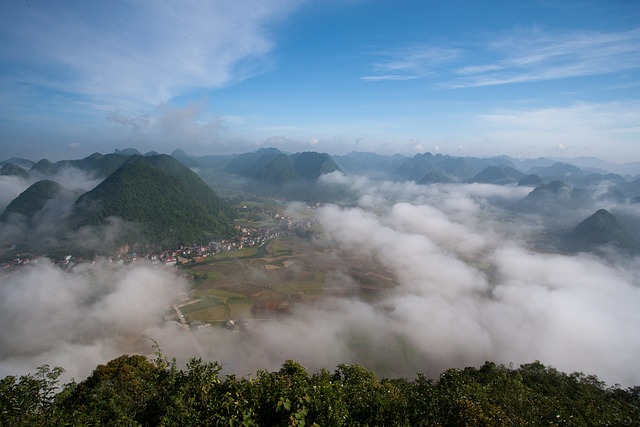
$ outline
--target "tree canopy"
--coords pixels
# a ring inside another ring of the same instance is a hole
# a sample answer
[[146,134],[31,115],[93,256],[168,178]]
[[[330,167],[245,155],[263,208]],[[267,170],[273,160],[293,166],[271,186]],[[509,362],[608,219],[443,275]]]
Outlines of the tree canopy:
[[640,423],[640,386],[624,389],[618,386],[608,388],[597,377],[580,373],[564,374],[537,361],[514,368],[487,362],[479,368],[448,369],[436,381],[419,374],[415,379],[380,379],[374,373],[359,365],[340,365],[333,371],[308,372],[297,362],[287,360],[277,372],[260,371],[251,377],[220,376],[222,365],[193,358],[183,370],[159,354],[154,361],[139,355],[124,355],[96,368],[85,381],[58,386],[60,368],[41,367],[35,375],[9,376],[0,381],[0,426],[91,425],[164,426],[520,426],[631,426]]

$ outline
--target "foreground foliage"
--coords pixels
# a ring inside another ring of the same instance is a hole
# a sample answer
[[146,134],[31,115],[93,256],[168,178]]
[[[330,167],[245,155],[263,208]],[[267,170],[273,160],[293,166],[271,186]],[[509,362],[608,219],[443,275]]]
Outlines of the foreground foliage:
[[259,371],[254,378],[220,377],[221,365],[193,359],[183,371],[159,355],[153,362],[142,356],[125,355],[97,367],[86,381],[57,386],[62,369],[43,366],[33,375],[0,379],[0,426],[94,425],[135,426],[388,426],[611,426],[640,425],[640,387],[625,389],[618,387],[608,388],[595,377],[578,373],[566,374],[537,362],[513,368],[486,362],[481,368],[449,369],[436,382],[419,375],[414,379],[380,379],[372,372],[358,365],[339,365],[333,373],[324,370],[311,375],[295,361],[286,361],[278,372]]

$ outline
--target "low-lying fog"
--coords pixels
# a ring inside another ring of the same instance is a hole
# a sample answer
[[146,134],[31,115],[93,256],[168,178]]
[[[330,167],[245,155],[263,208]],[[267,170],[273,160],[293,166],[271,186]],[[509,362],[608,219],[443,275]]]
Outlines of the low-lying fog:
[[[325,235],[323,243],[339,256],[345,252],[373,258],[395,275],[397,286],[377,298],[327,298],[313,305],[297,304],[292,314],[282,320],[254,323],[248,332],[232,333],[219,327],[186,332],[174,324],[163,324],[163,316],[187,284],[166,271],[145,266],[81,265],[66,273],[46,262],[17,271],[0,278],[0,376],[23,373],[43,364],[65,367],[68,378],[84,379],[96,365],[124,353],[152,353],[155,340],[167,357],[200,357],[225,363],[225,372],[249,374],[259,369],[275,370],[289,357],[311,369],[332,368],[341,363],[361,363],[384,376],[412,376],[419,371],[435,377],[447,368],[482,364],[486,360],[516,365],[537,360],[563,371],[594,374],[609,384],[640,384],[637,360],[640,353],[640,259],[621,255],[604,258],[586,254],[572,255],[535,251],[527,242],[542,231],[540,218],[508,215],[501,207],[524,197],[532,188],[485,185],[420,185],[372,181],[333,174],[325,178],[325,184],[349,187],[358,194],[357,203],[348,208],[328,204],[315,210]],[[351,280],[337,267],[326,276],[337,282]],[[626,207],[628,215],[640,216],[640,205]]]

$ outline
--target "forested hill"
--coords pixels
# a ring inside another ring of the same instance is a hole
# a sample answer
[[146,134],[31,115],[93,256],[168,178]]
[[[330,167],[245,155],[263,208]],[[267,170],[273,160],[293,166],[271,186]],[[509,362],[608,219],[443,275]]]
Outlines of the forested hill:
[[117,170],[96,187],[82,196],[76,201],[70,222],[73,227],[101,224],[109,217],[114,216],[139,224],[143,234],[149,242],[167,245],[196,242],[228,235],[232,232],[230,222],[233,216],[233,210],[220,198],[193,172],[171,157],[164,155],[142,157],[137,155],[131,157]]
[[47,180],[40,180],[29,187],[11,202],[0,216],[0,221],[6,221],[11,214],[18,214],[23,215],[27,218],[31,218],[34,214],[42,209],[46,202],[54,198],[63,189],[58,183]]
[[307,152],[292,154],[285,154],[274,148],[264,148],[254,152],[239,155],[227,165],[226,171],[232,173],[241,175],[245,177],[255,179],[268,184],[284,184],[302,181],[312,182],[316,180],[323,174],[341,170],[329,155],[325,153]]
[[311,375],[297,362],[287,361],[278,372],[260,371],[250,378],[220,377],[221,366],[214,362],[206,363],[193,359],[183,371],[159,356],[153,362],[142,356],[125,355],[97,367],[85,381],[67,384],[58,389],[59,368],[41,367],[35,375],[10,376],[0,380],[0,426],[112,425],[145,426],[469,426],[637,426],[640,422],[640,386],[624,389],[617,386],[608,388],[596,377],[580,373],[566,374],[536,362],[512,368],[487,362],[480,368],[449,369],[434,382],[419,374],[415,379],[380,379],[372,372],[358,365],[339,365],[333,373],[324,370]]
[[127,161],[129,155],[121,153],[113,153],[104,155],[99,153],[95,153],[80,160],[64,160],[53,163],[45,159],[38,161],[30,170],[30,172],[35,172],[45,176],[52,176],[70,167],[76,168],[85,172],[94,177],[99,178],[106,177],[118,169],[121,165]]
[[632,234],[620,223],[615,215],[604,209],[599,210],[576,226],[567,237],[567,247],[574,251],[592,251],[603,245],[609,245],[630,253],[640,253],[640,244],[634,239]]

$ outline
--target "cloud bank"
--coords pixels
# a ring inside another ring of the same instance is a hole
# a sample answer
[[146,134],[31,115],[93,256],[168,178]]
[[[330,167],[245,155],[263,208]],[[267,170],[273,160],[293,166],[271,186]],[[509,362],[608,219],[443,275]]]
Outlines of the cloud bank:
[[[341,363],[361,363],[385,376],[412,376],[419,371],[435,377],[447,368],[482,364],[485,360],[518,364],[538,360],[563,371],[594,374],[610,384],[634,385],[640,383],[636,362],[640,349],[640,312],[640,260],[620,255],[606,259],[587,254],[569,255],[531,250],[527,243],[530,234],[538,233],[540,225],[525,218],[516,221],[498,206],[521,199],[530,188],[472,184],[418,186],[414,184],[369,181],[362,177],[347,178],[337,174],[324,178],[333,185],[348,186],[359,194],[359,201],[351,207],[328,205],[315,210],[325,236],[315,241],[315,250],[336,262],[326,271],[327,286],[342,288],[355,286],[349,265],[342,262],[347,256],[368,260],[393,276],[393,285],[374,295],[363,293],[348,297],[326,297],[313,303],[295,303],[291,315],[273,321],[254,321],[249,330],[234,334],[222,328],[207,328],[188,332],[161,321],[172,301],[183,291],[183,282],[164,272],[143,266],[117,268],[95,265],[63,272],[46,263],[0,279],[0,320],[3,326],[0,338],[0,375],[46,363],[64,366],[76,376],[87,375],[96,364],[124,352],[152,352],[151,338],[157,342],[165,354],[183,361],[193,356],[223,362],[225,372],[246,375],[261,369],[277,369],[285,359],[293,358],[310,369],[332,368]],[[301,210],[298,204],[290,212]]]
[[112,264],[79,265],[68,273],[46,261],[30,267],[22,269],[0,278],[0,308],[2,324],[0,331],[0,376],[28,372],[43,364],[62,367],[67,371],[66,378],[82,379],[94,369],[97,363],[103,363],[123,353],[137,352],[153,353],[153,342],[145,337],[160,335],[157,330],[162,323],[162,315],[184,290],[185,283],[168,272],[148,266],[119,266]]
[[374,259],[386,271],[393,272],[396,286],[372,298],[363,294],[361,298],[328,298],[314,305],[297,305],[292,316],[276,322],[256,323],[249,334],[226,335],[211,331],[199,333],[209,357],[225,362],[229,371],[247,373],[262,368],[276,369],[285,358],[293,358],[314,369],[330,368],[340,363],[362,363],[385,376],[411,376],[420,371],[435,376],[447,368],[482,364],[485,360],[518,364],[538,360],[567,372],[579,371],[594,374],[610,384],[632,385],[640,381],[634,361],[640,350],[640,340],[637,335],[640,319],[636,308],[640,300],[639,261],[621,255],[606,260],[589,254],[570,255],[537,252],[527,247],[527,237],[540,231],[536,220],[513,221],[495,205],[519,199],[531,189],[488,185],[444,185],[422,186],[384,182],[376,184],[362,177],[352,179],[335,175],[326,179],[361,191],[359,205],[349,208],[327,205],[316,212],[326,235],[321,247],[331,249],[336,267],[326,275],[332,286],[348,286],[353,280],[340,260],[346,255]]

